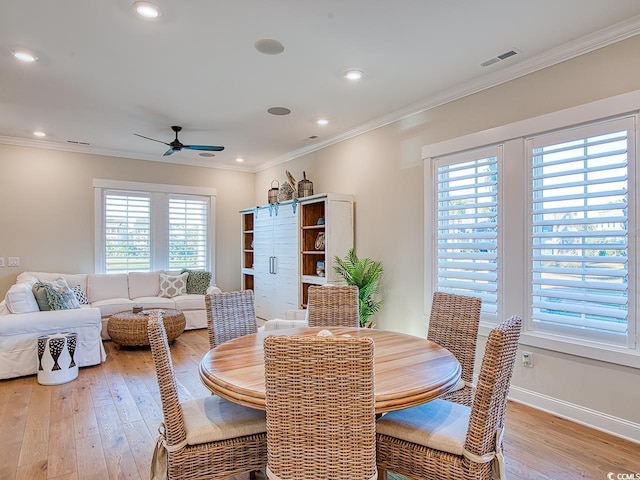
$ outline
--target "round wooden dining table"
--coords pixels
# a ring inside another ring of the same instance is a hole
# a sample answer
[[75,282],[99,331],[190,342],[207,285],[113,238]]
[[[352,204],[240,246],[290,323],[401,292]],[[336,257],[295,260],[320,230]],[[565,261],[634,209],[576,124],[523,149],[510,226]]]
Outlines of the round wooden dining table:
[[322,330],[328,330],[334,335],[366,336],[374,339],[375,413],[382,413],[418,405],[429,401],[452,389],[460,379],[461,368],[459,362],[447,349],[425,339],[397,332],[364,328],[329,327],[325,328],[298,328],[259,332],[237,338],[219,345],[205,354],[200,363],[200,376],[205,386],[214,393],[232,402],[256,409],[265,410],[265,386],[263,340],[270,335],[316,335]]

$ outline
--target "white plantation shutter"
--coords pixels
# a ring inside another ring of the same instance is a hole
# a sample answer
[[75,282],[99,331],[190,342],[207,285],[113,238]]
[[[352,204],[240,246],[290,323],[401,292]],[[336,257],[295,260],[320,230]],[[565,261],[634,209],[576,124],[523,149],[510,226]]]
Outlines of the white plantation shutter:
[[496,320],[498,305],[498,159],[500,151],[499,146],[486,149],[435,159],[435,172],[437,201],[436,208],[437,290],[451,293],[481,297],[483,319]]
[[106,191],[104,203],[105,212],[104,216],[105,248],[105,273],[117,273],[133,271],[149,271],[151,263],[151,199],[150,194]]
[[197,269],[207,269],[207,223],[209,204],[206,198],[178,196],[169,196],[168,244],[169,252],[169,269],[175,269],[186,267]]
[[629,213],[629,156],[634,142],[628,139],[634,129],[633,118],[626,118],[536,137],[528,141],[532,170],[531,184],[532,192],[531,233],[532,325],[533,329],[620,345],[628,344],[629,312],[629,290],[633,277],[630,273],[629,248],[629,223],[632,218]]

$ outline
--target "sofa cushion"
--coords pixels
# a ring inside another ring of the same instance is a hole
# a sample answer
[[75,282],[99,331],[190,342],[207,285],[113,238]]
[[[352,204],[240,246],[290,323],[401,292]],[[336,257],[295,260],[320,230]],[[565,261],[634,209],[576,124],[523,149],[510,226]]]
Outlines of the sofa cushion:
[[205,295],[193,295],[187,294],[183,295],[177,296],[172,299],[175,303],[175,308],[179,310],[203,310],[206,308],[205,303]]
[[110,299],[106,299],[93,302],[90,305],[95,308],[99,308],[102,317],[109,317],[114,314],[119,312],[126,311],[131,311],[135,303],[134,301],[127,298],[112,298]]
[[124,298],[129,299],[128,278],[128,274],[90,274],[87,278],[87,296],[89,303],[94,304],[92,303],[104,300]]
[[70,274],[58,273],[25,271],[18,275],[16,283],[22,283],[24,282],[34,284],[38,280],[45,280],[50,282],[54,282],[60,278],[64,279],[72,289],[79,285],[82,290],[86,292],[87,284],[87,274]]
[[161,297],[155,296],[150,297],[140,297],[133,299],[136,305],[140,305],[145,309],[159,308],[170,309],[175,309],[175,304],[174,299],[170,298]]
[[186,293],[188,272],[175,276],[169,275],[164,273],[160,273],[160,296],[170,298]]
[[12,313],[27,313],[39,311],[39,307],[34,295],[31,285],[27,283],[19,283],[11,286],[8,291],[5,297],[7,308]]
[[160,279],[159,272],[130,272],[128,278],[129,298],[134,299],[138,297],[154,297],[159,295],[160,287]]
[[207,293],[207,289],[210,284],[212,276],[211,272],[196,270],[183,269],[181,273],[188,273],[186,294],[198,294],[203,295]]

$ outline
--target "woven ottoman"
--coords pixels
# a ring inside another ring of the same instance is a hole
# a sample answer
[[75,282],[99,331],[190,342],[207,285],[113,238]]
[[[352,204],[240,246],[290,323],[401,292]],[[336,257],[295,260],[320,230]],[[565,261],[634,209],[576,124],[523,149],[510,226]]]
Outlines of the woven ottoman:
[[77,333],[67,332],[40,336],[37,340],[38,352],[37,382],[43,385],[56,385],[70,382],[78,377],[78,367],[74,359],[77,342]]
[[107,332],[112,341],[118,346],[148,346],[149,342],[147,330],[147,325],[149,317],[149,313],[156,311],[161,312],[167,334],[168,341],[171,342],[182,334],[186,325],[186,320],[184,315],[180,310],[168,309],[148,309],[138,313],[133,313],[133,311],[125,311],[114,314],[109,319],[107,325]]

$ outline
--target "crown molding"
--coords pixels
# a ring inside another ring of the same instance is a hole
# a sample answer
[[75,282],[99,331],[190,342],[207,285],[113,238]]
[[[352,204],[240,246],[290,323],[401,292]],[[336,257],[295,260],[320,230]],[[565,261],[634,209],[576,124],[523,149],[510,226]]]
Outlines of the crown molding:
[[158,157],[154,155],[149,155],[141,154],[133,155],[129,152],[98,148],[91,146],[85,146],[69,144],[62,144],[45,140],[29,139],[16,137],[0,136],[0,144],[51,150],[102,156],[106,156],[156,162],[160,162],[184,166],[186,165],[191,166],[252,173],[256,171],[254,168],[241,166],[232,166],[220,164],[212,165],[206,164],[207,160],[197,161],[180,159],[179,161],[166,157]]
[[414,103],[310,146],[294,150],[262,164],[256,171],[264,170],[368,132],[414,115],[501,84],[535,72],[640,34],[640,14],[607,28],[603,29],[567,43],[496,72],[489,73],[475,79],[434,95],[419,102]]

